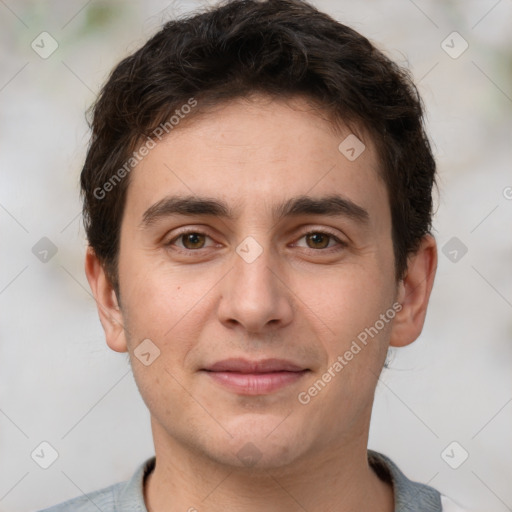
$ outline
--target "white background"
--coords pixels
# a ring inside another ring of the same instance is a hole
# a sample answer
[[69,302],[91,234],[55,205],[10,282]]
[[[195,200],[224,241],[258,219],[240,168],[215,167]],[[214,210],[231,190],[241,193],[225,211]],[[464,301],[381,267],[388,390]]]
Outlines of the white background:
[[[49,2],[0,0],[0,165],[1,173],[0,206],[1,245],[0,294],[0,511],[23,512],[38,509],[130,477],[137,466],[153,453],[148,413],[138,393],[125,356],[107,349],[83,270],[85,240],[79,212],[78,179],[89,137],[84,115],[114,64],[140,46],[166,20],[204,2],[64,0]],[[512,0],[447,1],[377,0],[364,2],[325,0],[312,3],[367,36],[390,56],[411,69],[426,104],[429,129],[439,167],[439,191],[434,233],[439,243],[439,267],[424,332],[412,346],[397,350],[377,389],[369,446],[390,456],[411,479],[428,483],[470,510],[490,512],[512,511],[512,229],[512,189],[512,81]],[[57,449],[59,459],[45,471],[29,455],[44,440]],[[49,33],[60,45],[51,56],[43,60],[30,45],[43,30]],[[470,44],[463,54],[454,60],[440,45],[455,30]],[[31,248],[44,236],[56,245],[58,253],[45,264],[35,257]],[[440,455],[451,442],[456,441],[455,459],[466,449],[470,457],[457,469],[450,468]],[[441,250],[454,235],[469,249],[456,263],[449,260]]]

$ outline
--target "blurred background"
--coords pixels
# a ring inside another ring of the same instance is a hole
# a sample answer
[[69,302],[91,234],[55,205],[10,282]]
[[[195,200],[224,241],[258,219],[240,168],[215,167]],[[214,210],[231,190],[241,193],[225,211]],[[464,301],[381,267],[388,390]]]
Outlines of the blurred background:
[[[62,0],[58,1],[0,0],[0,166],[1,172],[0,205],[1,246],[0,289],[0,511],[29,512],[125,479],[153,452],[148,413],[136,389],[126,356],[108,350],[83,270],[86,243],[81,222],[78,180],[89,137],[85,114],[115,63],[142,45],[166,20],[208,4],[197,1]],[[492,512],[512,510],[512,142],[512,0],[369,0],[362,2],[339,0],[312,0],[313,4],[362,33],[392,58],[411,70],[426,105],[428,126],[439,168],[439,188],[436,198],[435,235],[439,245],[439,267],[423,334],[414,344],[391,352],[390,368],[384,371],[377,389],[369,446],[390,456],[410,479],[428,483],[470,510]]]

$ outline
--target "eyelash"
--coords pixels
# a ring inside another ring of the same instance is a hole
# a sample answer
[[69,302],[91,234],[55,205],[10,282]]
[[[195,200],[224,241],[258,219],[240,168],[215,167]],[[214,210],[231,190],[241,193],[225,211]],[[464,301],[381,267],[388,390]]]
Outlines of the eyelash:
[[[311,251],[318,253],[320,252],[329,253],[334,251],[338,251],[345,248],[348,244],[338,238],[335,234],[328,230],[324,229],[317,229],[315,230],[310,230],[301,234],[298,240],[299,240],[309,235],[316,234],[320,234],[325,235],[337,242],[337,246],[321,249],[305,248]],[[173,246],[175,241],[179,240],[182,237],[189,234],[194,234],[203,235],[209,238],[211,238],[208,234],[198,230],[189,229],[181,232],[164,245],[167,247]],[[196,253],[208,248],[190,249],[178,247],[175,250],[191,256]]]

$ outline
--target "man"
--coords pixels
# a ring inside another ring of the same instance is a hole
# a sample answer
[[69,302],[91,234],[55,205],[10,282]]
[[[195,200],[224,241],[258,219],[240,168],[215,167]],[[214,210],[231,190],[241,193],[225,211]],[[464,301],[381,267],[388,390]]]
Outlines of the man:
[[422,330],[437,264],[436,242],[430,234],[435,163],[423,128],[421,100],[407,73],[386,58],[367,39],[301,0],[237,0],[188,18],[167,23],[149,42],[115,67],[94,108],[91,143],[81,177],[88,247],[85,268],[110,349],[129,354],[136,382],[150,412],[156,457],[142,464],[131,480],[58,505],[50,511],[286,511],[451,511],[462,510],[432,487],[410,481],[387,456],[366,449],[375,388],[389,348],[412,344]]

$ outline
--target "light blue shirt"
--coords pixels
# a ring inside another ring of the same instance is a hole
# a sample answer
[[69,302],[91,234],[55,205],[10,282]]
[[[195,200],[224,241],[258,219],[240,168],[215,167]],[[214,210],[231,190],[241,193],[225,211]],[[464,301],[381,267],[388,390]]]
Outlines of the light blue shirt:
[[[144,500],[144,479],[153,469],[155,465],[155,457],[152,457],[138,468],[130,480],[69,500],[39,512],[98,512],[98,508],[103,512],[148,512]],[[368,450],[368,462],[380,478],[391,483],[394,491],[395,507],[395,512],[465,512],[433,488],[424,484],[409,480],[388,457],[372,450]]]

